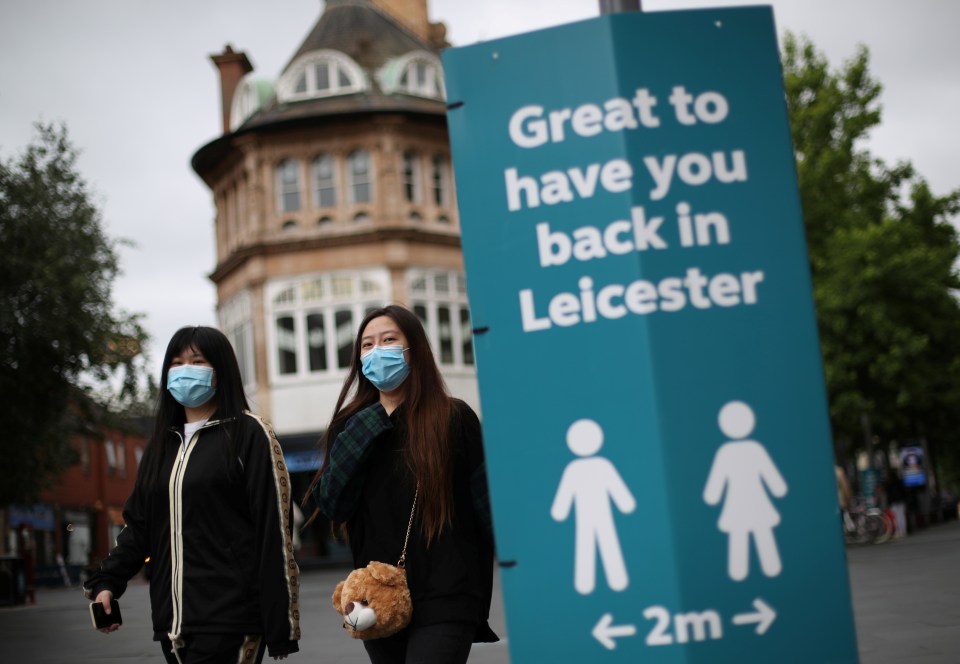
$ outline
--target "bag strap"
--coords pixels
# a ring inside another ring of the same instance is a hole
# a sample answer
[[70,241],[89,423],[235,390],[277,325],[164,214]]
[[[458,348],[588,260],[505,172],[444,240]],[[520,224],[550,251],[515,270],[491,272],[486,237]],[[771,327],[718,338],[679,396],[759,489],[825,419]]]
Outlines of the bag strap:
[[404,544],[403,549],[399,560],[396,567],[403,569],[405,566],[407,547],[411,531],[415,513],[419,489],[419,484],[418,482],[415,492],[414,500],[409,519]]

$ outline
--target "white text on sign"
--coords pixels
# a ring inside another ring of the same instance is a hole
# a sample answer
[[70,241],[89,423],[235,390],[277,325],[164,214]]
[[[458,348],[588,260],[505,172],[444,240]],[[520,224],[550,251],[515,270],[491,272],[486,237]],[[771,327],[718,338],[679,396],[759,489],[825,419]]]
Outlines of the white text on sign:
[[[590,274],[579,277],[575,289],[543,296],[526,287],[518,291],[520,321],[524,333],[639,315],[757,305],[765,272],[748,265],[709,274],[696,265],[674,273],[628,281],[598,284]],[[680,152],[661,151],[636,157],[634,163],[620,156],[534,172],[514,165],[503,169],[507,211],[517,212],[636,191],[637,168],[648,181],[646,195],[649,201],[663,204],[672,193],[707,184],[729,186],[745,183],[749,178],[747,152],[741,148],[723,149],[712,134],[705,134],[712,144],[709,149]],[[576,138],[589,139],[604,134],[630,131],[657,132],[673,126],[673,132],[703,124],[708,128],[726,122],[734,110],[725,95],[715,90],[694,90],[680,83],[663,92],[669,104],[662,113],[655,90],[639,86],[631,96],[617,96],[600,101],[549,109],[538,103],[525,104],[512,112],[506,128],[512,144],[530,151]],[[644,205],[632,205],[628,214],[602,225],[586,223],[573,228],[543,219],[536,221],[533,234],[540,269],[557,268],[573,261],[586,262],[641,252],[721,246],[732,243],[731,220],[721,210],[694,210],[687,200],[673,202],[674,220],[662,211],[651,211]]]

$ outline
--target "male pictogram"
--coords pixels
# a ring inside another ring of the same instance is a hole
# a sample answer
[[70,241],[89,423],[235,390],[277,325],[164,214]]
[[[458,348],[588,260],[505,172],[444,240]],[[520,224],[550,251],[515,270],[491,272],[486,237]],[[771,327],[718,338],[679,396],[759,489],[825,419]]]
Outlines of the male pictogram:
[[573,506],[575,519],[575,564],[574,587],[580,594],[589,594],[594,590],[596,583],[596,556],[598,551],[609,587],[615,591],[623,591],[628,585],[628,576],[615,525],[611,502],[622,512],[628,514],[636,508],[636,501],[613,464],[606,458],[594,456],[603,446],[603,430],[595,421],[581,418],[569,427],[566,438],[569,449],[580,458],[570,462],[564,471],[551,510],[551,517],[557,521],[566,520]]

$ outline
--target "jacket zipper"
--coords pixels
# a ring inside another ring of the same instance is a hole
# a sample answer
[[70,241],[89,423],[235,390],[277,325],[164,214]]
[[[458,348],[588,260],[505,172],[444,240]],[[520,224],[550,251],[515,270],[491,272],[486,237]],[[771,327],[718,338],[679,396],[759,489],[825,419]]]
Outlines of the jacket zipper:
[[216,420],[207,423],[195,432],[189,441],[185,442],[179,431],[175,431],[181,442],[180,449],[169,483],[170,530],[171,548],[171,581],[172,615],[171,629],[168,636],[175,647],[179,646],[182,617],[182,592],[183,570],[182,551],[183,547],[181,523],[182,519],[182,482],[190,452],[198,439],[200,432],[219,423],[223,420]]

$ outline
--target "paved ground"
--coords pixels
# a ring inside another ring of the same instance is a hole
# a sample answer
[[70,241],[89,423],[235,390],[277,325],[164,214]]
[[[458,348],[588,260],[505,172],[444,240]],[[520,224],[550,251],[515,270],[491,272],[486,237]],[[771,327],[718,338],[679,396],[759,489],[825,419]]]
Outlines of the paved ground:
[[[876,546],[849,548],[848,555],[861,664],[957,664],[960,660],[960,521],[926,528],[904,540]],[[147,586],[141,582],[132,584],[122,601],[125,624],[116,634],[103,635],[91,628],[85,602],[78,589],[40,589],[35,605],[0,608],[0,641],[3,645],[3,660],[38,664],[63,664],[85,662],[163,664],[158,645],[151,641]],[[328,601],[334,585],[345,573],[340,570],[313,570],[304,572],[302,599],[304,619],[301,653],[286,660],[293,663],[368,664],[361,644],[344,635]],[[476,646],[470,658],[471,664],[509,664],[500,594],[496,587],[491,624],[504,641]]]
[[867,546],[847,549],[860,655],[862,664],[957,664],[960,660],[960,522],[953,521],[924,529],[903,540],[876,546]]

